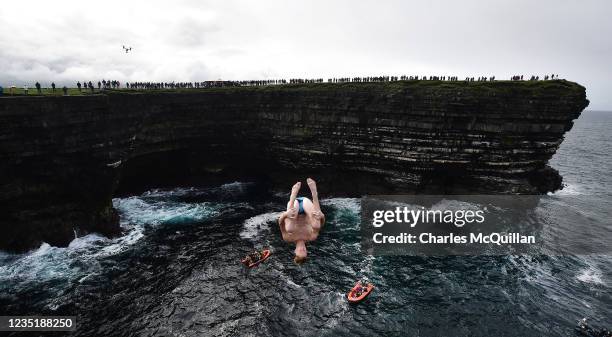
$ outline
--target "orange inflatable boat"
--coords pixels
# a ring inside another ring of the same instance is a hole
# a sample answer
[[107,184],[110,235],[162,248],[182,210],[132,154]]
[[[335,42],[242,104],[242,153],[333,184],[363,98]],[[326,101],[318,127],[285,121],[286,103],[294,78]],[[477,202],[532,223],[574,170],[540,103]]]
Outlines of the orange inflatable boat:
[[358,303],[362,301],[371,293],[374,288],[374,287],[371,283],[366,285],[367,286],[362,286],[361,281],[358,281],[356,285],[351,289],[347,295],[348,301],[352,303]]
[[267,249],[261,252],[261,257],[258,261],[252,262],[247,264],[246,261],[247,261],[246,258],[240,261],[248,268],[252,268],[258,265],[262,262],[266,260],[271,254],[271,251]]

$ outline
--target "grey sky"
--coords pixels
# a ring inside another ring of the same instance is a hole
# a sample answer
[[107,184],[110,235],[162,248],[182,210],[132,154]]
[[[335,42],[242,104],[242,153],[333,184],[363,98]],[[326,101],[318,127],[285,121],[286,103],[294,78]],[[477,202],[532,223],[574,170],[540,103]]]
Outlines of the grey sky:
[[[359,0],[286,0],[160,1],[142,0],[92,2],[82,1],[6,1],[0,8],[0,86],[31,84],[37,80],[46,85],[51,81],[73,85],[78,80],[116,79],[122,81],[188,81],[218,79],[247,79],[387,75],[420,75],[495,76],[504,80],[513,74],[557,74],[586,86],[592,109],[612,110],[612,0],[430,0],[415,1]],[[122,44],[133,46],[132,52],[126,55],[122,50]]]

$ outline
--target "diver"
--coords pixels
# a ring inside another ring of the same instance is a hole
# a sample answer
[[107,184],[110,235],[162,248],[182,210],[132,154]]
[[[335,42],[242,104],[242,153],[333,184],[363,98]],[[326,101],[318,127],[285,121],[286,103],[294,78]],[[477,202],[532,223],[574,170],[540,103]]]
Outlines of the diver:
[[317,240],[320,231],[325,222],[325,217],[320,208],[316,183],[313,179],[308,178],[307,183],[311,192],[312,197],[312,201],[305,197],[296,197],[301,187],[301,182],[297,182],[292,188],[286,211],[282,213],[278,220],[283,240],[292,243],[296,243],[294,262],[299,264],[305,262],[307,255],[306,242]]

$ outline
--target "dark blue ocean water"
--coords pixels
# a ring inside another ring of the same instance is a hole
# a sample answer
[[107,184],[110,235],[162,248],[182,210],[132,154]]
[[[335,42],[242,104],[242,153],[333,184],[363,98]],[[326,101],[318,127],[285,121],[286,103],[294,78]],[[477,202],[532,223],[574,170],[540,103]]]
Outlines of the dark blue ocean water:
[[[323,200],[323,211],[327,214],[328,222],[318,241],[310,246],[308,263],[298,267],[291,260],[293,249],[280,239],[275,220],[286,201],[286,195],[267,195],[260,190],[256,182],[237,182],[213,188],[182,188],[150,191],[141,195],[113,200],[120,213],[125,234],[115,240],[93,235],[77,238],[66,249],[45,245],[26,254],[0,253],[0,315],[21,314],[78,315],[76,336],[256,336],[262,335],[315,336],[372,336],[376,335],[429,336],[576,336],[574,329],[578,320],[586,316],[595,327],[612,327],[612,254],[586,255],[571,253],[560,256],[382,257],[365,256],[360,251],[359,223],[360,199],[335,198]],[[589,224],[611,230],[612,200],[610,169],[612,161],[612,113],[585,112],[578,120],[550,164],[563,174],[566,188],[543,198],[536,212],[543,222],[556,224],[562,234],[571,235],[575,224]],[[366,277],[378,286],[367,301],[359,305],[348,305],[344,295],[359,277]],[[237,261],[254,247],[272,247],[273,256],[258,268],[246,271]],[[593,235],[592,245],[611,246],[604,235]]]

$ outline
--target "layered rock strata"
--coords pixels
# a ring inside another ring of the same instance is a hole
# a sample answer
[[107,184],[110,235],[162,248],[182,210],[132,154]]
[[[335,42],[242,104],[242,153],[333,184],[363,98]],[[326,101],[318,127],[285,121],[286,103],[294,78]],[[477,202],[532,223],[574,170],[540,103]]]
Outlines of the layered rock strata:
[[468,82],[400,81],[380,83],[318,84],[208,89],[199,91],[111,92],[101,95],[65,97],[2,97],[0,101],[0,249],[19,251],[34,247],[44,241],[56,245],[67,245],[75,235],[96,232],[111,235],[119,232],[118,217],[110,201],[114,195],[163,184],[210,182],[214,180],[258,179],[286,189],[296,179],[311,175],[317,177],[324,194],[356,196],[369,193],[541,193],[561,188],[561,176],[547,164],[580,113],[588,104],[584,87],[567,81],[523,82]]

